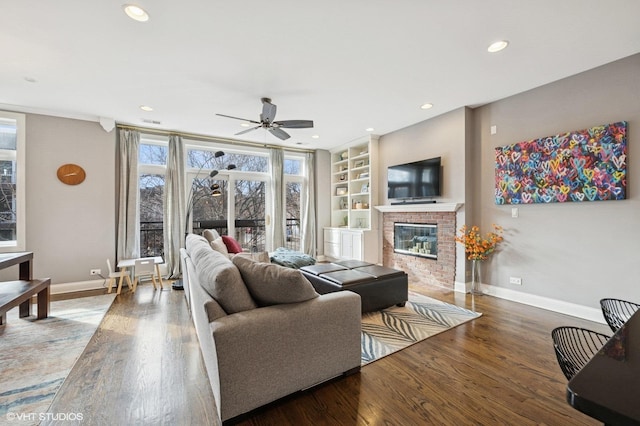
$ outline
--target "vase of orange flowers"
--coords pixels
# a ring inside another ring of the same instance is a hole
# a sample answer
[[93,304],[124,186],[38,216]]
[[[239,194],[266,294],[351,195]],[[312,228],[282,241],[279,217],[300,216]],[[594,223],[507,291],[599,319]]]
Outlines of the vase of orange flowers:
[[459,229],[460,234],[455,237],[456,242],[463,244],[465,248],[467,259],[472,261],[471,274],[472,281],[471,290],[472,294],[482,294],[480,287],[480,271],[479,269],[481,261],[486,260],[490,254],[494,252],[498,244],[503,241],[503,228],[493,223],[494,232],[489,232],[483,237],[478,226],[470,226],[464,225]]

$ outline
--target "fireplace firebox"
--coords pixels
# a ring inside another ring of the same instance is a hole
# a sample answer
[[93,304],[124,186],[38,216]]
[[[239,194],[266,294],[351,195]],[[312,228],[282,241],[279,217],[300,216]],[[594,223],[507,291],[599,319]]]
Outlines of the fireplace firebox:
[[409,255],[437,259],[438,248],[437,229],[437,224],[401,223],[394,223],[394,252]]

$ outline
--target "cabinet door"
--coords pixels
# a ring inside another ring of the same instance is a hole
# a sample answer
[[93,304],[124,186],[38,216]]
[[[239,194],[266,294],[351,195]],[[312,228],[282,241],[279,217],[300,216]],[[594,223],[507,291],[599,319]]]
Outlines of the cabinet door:
[[341,242],[340,244],[341,248],[340,253],[340,257],[350,259],[352,258],[352,233],[348,231],[342,231],[341,236]]
[[351,246],[351,258],[358,260],[363,260],[363,234],[358,232],[359,233],[352,233]]

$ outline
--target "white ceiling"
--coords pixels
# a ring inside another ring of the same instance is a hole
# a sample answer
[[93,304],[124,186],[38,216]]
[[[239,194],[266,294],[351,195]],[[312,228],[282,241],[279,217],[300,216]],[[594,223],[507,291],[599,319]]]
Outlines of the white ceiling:
[[[261,128],[237,138],[256,142],[328,149],[365,135],[371,126],[376,134],[384,134],[464,106],[476,106],[516,94],[615,60],[640,52],[640,0],[546,0],[526,1],[500,0],[378,0],[270,1],[142,0],[134,2],[147,10],[151,18],[146,24],[133,21],[122,12],[122,1],[56,0],[2,1],[0,16],[0,108],[96,120],[101,116],[140,126],[225,137],[243,130],[239,121],[218,117],[216,112],[256,120],[261,110],[260,97],[270,97],[279,110],[275,120],[314,119],[316,128],[288,130],[292,137],[284,143]],[[508,49],[496,54],[486,53],[487,45],[500,38],[510,41]],[[431,110],[419,109],[426,101],[435,104]],[[139,105],[153,106],[153,113],[140,110]],[[160,125],[146,124],[143,120],[160,121]]]

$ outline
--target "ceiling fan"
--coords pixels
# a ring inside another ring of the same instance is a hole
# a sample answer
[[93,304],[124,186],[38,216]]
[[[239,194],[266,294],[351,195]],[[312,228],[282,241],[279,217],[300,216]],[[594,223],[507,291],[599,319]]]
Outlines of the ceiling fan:
[[256,124],[256,126],[250,128],[237,133],[234,135],[241,135],[260,128],[266,129],[275,136],[282,140],[290,139],[290,135],[282,129],[287,128],[293,129],[300,128],[313,128],[313,120],[288,120],[274,121],[277,109],[276,105],[272,104],[270,98],[261,98],[263,106],[262,112],[260,115],[260,121],[251,120],[222,114],[216,114],[216,115],[228,118],[240,120],[250,123]]

